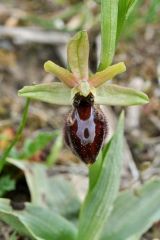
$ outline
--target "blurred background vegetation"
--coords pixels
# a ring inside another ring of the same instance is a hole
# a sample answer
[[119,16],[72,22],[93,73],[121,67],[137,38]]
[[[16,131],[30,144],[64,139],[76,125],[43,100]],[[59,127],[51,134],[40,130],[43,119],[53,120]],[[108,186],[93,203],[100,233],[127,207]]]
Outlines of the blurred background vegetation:
[[[88,0],[84,1],[72,0],[41,0],[37,1],[33,0],[1,0],[0,5],[0,156],[14,137],[16,130],[20,121],[25,100],[17,96],[17,91],[25,85],[30,85],[34,83],[46,83],[54,81],[54,77],[44,72],[43,67],[44,62],[49,59],[62,66],[66,66],[66,44],[69,38],[78,30],[85,29],[88,31],[90,39],[90,68],[94,72],[98,63],[100,23],[100,6],[99,1]],[[125,61],[127,68],[127,72],[113,80],[121,85],[130,86],[146,92],[150,98],[150,104],[138,107],[128,107],[126,110],[126,141],[124,155],[124,170],[122,176],[121,188],[123,189],[143,182],[155,175],[160,175],[160,49],[160,0],[139,0],[136,7],[124,29],[123,34],[117,48],[114,62]],[[49,104],[33,101],[31,105],[27,125],[22,137],[18,143],[13,149],[10,156],[20,160],[27,159],[31,164],[37,162],[43,163],[52,166],[56,161],[56,165],[53,168],[53,174],[62,175],[70,179],[78,190],[82,199],[87,189],[87,168],[62,144],[62,137],[57,129],[62,129],[64,120],[69,108],[65,107],[57,107]],[[23,173],[19,170],[12,166],[7,165],[3,171],[0,178],[0,197],[8,197],[17,201],[21,200],[25,201],[30,199],[30,197]],[[111,136],[113,132],[117,116],[122,111],[120,107],[109,108],[103,107],[107,117]],[[156,223],[143,237],[144,240],[154,239],[155,238],[160,239],[160,223]],[[7,226],[0,222],[0,239],[10,239],[9,237],[14,232]]]

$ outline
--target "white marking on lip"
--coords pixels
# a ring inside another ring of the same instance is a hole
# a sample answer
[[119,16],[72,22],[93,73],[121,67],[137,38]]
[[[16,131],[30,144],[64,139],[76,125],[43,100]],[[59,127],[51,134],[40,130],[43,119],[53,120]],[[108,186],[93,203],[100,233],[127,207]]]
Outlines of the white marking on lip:
[[[81,140],[81,144],[85,145],[93,142],[95,137],[95,124],[94,119],[93,110],[91,107],[91,111],[90,116],[89,118],[85,120],[81,120],[79,116],[77,109],[75,115],[76,116],[77,124],[77,131],[76,133],[80,140]],[[86,128],[88,131],[89,135],[86,139],[85,135],[85,132]]]

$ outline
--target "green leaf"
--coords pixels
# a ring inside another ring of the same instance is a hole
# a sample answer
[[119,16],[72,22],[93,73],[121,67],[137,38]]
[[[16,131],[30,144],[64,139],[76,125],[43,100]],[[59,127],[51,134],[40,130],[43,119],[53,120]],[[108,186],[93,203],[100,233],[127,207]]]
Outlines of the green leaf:
[[[94,164],[89,166],[89,188],[90,190],[93,189],[96,183],[100,173],[102,167],[103,159],[103,155],[101,150],[97,158],[95,163]],[[108,147],[108,143],[105,147],[105,148]]]
[[11,235],[9,240],[17,240],[17,236],[16,232],[13,232]]
[[98,70],[98,71],[102,71],[112,63],[113,56],[114,56],[116,41],[117,26],[118,8],[118,0],[101,0],[101,47],[100,64]]
[[105,81],[110,80],[115,76],[118,74],[122,73],[127,70],[126,69],[125,65],[122,61],[121,63],[115,64],[106,68],[105,70],[98,72],[91,77],[89,81],[92,86],[97,87],[103,84]]
[[1,197],[7,192],[15,189],[15,180],[11,179],[9,175],[4,175],[6,176],[1,176],[0,181],[0,197]]
[[82,32],[78,32],[70,41],[68,45],[67,51],[68,59],[68,65],[76,79],[83,80],[87,80],[88,78],[88,65],[89,51],[89,47],[88,36],[86,31],[80,31]]
[[160,180],[153,180],[146,183],[138,189],[126,191],[122,192],[116,200],[114,205],[114,209],[109,218],[107,223],[104,229],[101,240],[112,240],[119,239],[117,240],[133,239],[137,239],[152,226],[152,224],[160,219]]
[[74,216],[78,214],[80,207],[80,202],[74,189],[74,188],[71,183],[66,180],[63,176],[54,176],[56,175],[50,173],[49,169],[45,165],[38,163],[32,163],[10,159],[8,161],[19,168],[24,172],[31,196],[31,200],[33,204],[47,208],[48,208],[62,215],[71,219],[73,215]]
[[47,61],[46,63],[45,61],[44,68],[46,72],[52,73],[60,79],[63,83],[69,87],[73,88],[76,84],[76,80],[72,73],[66,69],[61,67],[57,65],[51,61]]
[[56,161],[58,158],[63,145],[63,138],[62,134],[59,134],[56,139],[51,149],[51,152],[47,158],[46,163],[47,161],[48,166],[52,166]]
[[134,236],[128,238],[125,240],[140,240],[140,236],[138,236],[134,235]]
[[160,5],[160,1],[158,0],[151,0],[149,6],[148,5],[148,10],[147,14],[146,19],[145,19],[147,23],[154,23],[159,22],[159,17]]
[[117,42],[119,38],[124,26],[127,19],[131,13],[135,6],[138,1],[139,0],[119,0],[118,7],[118,12],[117,29]]
[[55,131],[51,133],[47,132],[39,132],[35,137],[29,138],[24,142],[23,149],[19,155],[18,157],[21,159],[27,159],[34,155],[36,153],[40,150],[42,150],[49,142],[53,141],[53,139],[59,134],[57,133],[59,132]]
[[31,232],[29,231],[19,219],[18,216],[14,214],[13,209],[12,209],[10,200],[6,199],[3,198],[3,200],[1,197],[0,202],[0,220],[1,220],[10,225],[12,228],[20,233],[30,237],[32,236]]
[[120,180],[120,175],[122,164],[123,135],[124,115],[123,117],[123,113],[120,118],[116,132],[108,148],[103,160],[102,166],[100,168],[100,172],[96,175],[97,181],[91,184],[88,193],[82,206],[80,217],[79,231],[78,240],[95,240],[99,239],[105,223],[111,212],[113,205],[113,203],[118,193]]
[[90,166],[89,171],[89,186],[90,190],[94,187],[96,183],[98,178],[101,171],[101,169],[103,165],[103,161],[107,153],[110,146],[111,140],[105,145],[105,148],[104,146],[103,151],[100,151],[100,152],[97,159],[96,158],[96,162],[92,165]]
[[98,104],[116,105],[124,106],[137,105],[145,104],[149,102],[148,96],[144,93],[131,88],[121,87],[117,85],[111,84],[106,84],[108,83],[104,84],[98,88],[96,90],[95,103]]
[[33,238],[33,239],[40,240],[63,240],[65,239],[70,240],[74,240],[76,236],[76,228],[70,223],[62,217],[57,214],[46,209],[34,206],[28,203],[26,203],[23,210],[13,210],[10,204],[9,200],[4,199],[0,199],[0,219],[7,223],[11,226],[17,231]]
[[46,84],[42,84],[30,86],[26,86],[22,88],[22,89],[18,91],[18,95],[21,96],[46,102],[54,104],[65,105],[71,105],[72,102],[71,97],[71,90],[67,87],[65,86],[61,83],[56,82],[54,83]]
[[126,13],[127,17],[127,19],[133,10],[138,1],[139,0],[128,0],[127,3],[127,13],[126,11],[127,15]]

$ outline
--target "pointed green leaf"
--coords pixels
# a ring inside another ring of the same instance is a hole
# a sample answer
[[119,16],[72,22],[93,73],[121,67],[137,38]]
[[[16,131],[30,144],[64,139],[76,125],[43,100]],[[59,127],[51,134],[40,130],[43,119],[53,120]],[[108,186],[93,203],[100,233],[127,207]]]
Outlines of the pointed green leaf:
[[160,5],[160,1],[158,0],[151,0],[148,7],[148,11],[146,15],[145,16],[145,21],[147,24],[152,23],[150,24],[157,23],[159,21],[159,17]]
[[[89,166],[89,189],[91,190],[95,186],[97,181],[99,177],[100,172],[102,167],[103,159],[103,155],[101,150],[97,158],[95,163],[94,164]],[[108,147],[109,144],[108,143],[105,147],[105,148]]]
[[76,80],[72,73],[66,69],[59,66],[53,62],[51,61],[47,61],[46,63],[45,61],[44,67],[45,71],[51,73],[52,73],[57,77],[65,84],[69,87],[73,88],[76,84]]
[[136,4],[139,1],[137,0],[119,0],[118,7],[118,12],[117,29],[117,42],[123,29],[125,23],[130,14],[134,8]]
[[57,161],[60,154],[61,150],[63,146],[63,134],[59,134],[56,139],[51,149],[51,151],[48,157],[47,158],[46,163],[47,161],[48,166],[51,166]]
[[80,203],[79,198],[78,198],[75,190],[71,183],[66,180],[61,176],[55,176],[51,174],[50,176],[49,171],[49,169],[45,165],[38,163],[30,163],[25,161],[21,161],[10,159],[7,161],[21,169],[24,172],[31,196],[31,200],[33,204],[47,208],[48,208],[66,217],[72,218],[72,216],[74,216],[79,213]]
[[[10,200],[2,198],[0,198],[0,220],[3,221],[11,226],[12,228],[20,233],[25,235],[26,236],[32,237],[31,231],[28,230],[23,223],[19,220],[18,216],[14,215],[13,213],[13,209],[12,209]],[[37,240],[39,240],[38,237]]]
[[118,193],[120,180],[120,176],[122,164],[123,140],[123,132],[124,118],[123,113],[120,118],[116,132],[112,140],[104,157],[102,165],[100,168],[100,172],[96,175],[95,175],[97,179],[95,184],[92,180],[88,193],[82,206],[80,217],[79,230],[78,240],[97,240],[100,236],[107,219],[111,212],[113,205],[113,203]]
[[[28,159],[39,151],[45,148],[49,142],[53,141],[53,139],[54,139],[58,136],[59,132],[59,131],[48,132],[44,132],[40,131],[41,132],[36,133],[36,135],[32,136],[24,141],[23,147],[21,151],[18,155],[18,159]],[[12,154],[11,156],[13,157]]]
[[76,228],[70,223],[62,217],[57,214],[46,209],[34,206],[32,204],[26,203],[23,210],[13,210],[10,204],[9,200],[4,199],[0,199],[0,219],[7,223],[12,227],[19,232],[31,237],[34,239],[39,240],[63,240],[65,239],[70,240],[74,240],[76,237]]
[[29,98],[46,102],[54,104],[65,105],[71,105],[72,101],[71,100],[71,90],[67,87],[62,84],[63,83],[53,82],[55,83],[46,84],[42,84],[30,86],[26,86],[22,88],[22,89],[18,91],[18,95],[21,96]]
[[103,162],[104,159],[106,154],[107,154],[110,144],[112,140],[112,138],[105,146],[103,149],[104,150],[100,152],[96,161],[93,165],[90,166],[89,173],[89,186],[90,190],[94,187],[98,179],[99,175],[100,174]]
[[100,240],[112,240],[119,239],[117,240],[133,239],[137,239],[152,226],[152,224],[160,219],[160,180],[153,180],[146,183],[138,189],[126,191],[122,192],[116,200],[114,205],[114,209],[110,216],[106,225],[104,231]]
[[102,71],[112,63],[113,56],[114,56],[116,41],[117,24],[118,10],[118,0],[101,0],[101,47],[100,64],[98,70],[98,71]]
[[112,106],[117,105],[123,106],[138,105],[145,104],[149,102],[148,96],[144,93],[131,88],[121,87],[117,85],[111,84],[103,84],[103,85],[98,88],[97,88],[96,92],[95,101],[96,104],[101,104],[114,105]]
[[127,6],[126,17],[127,19],[133,10],[138,1],[139,0],[127,0]]
[[67,51],[68,59],[68,64],[73,74],[77,79],[82,80],[87,80],[88,78],[88,65],[89,51],[89,47],[88,36],[86,31],[80,31],[82,32],[78,32],[70,41],[68,45]]
[[122,73],[126,71],[126,67],[124,63],[122,62],[117,64],[116,64],[108,67],[104,70],[100,72],[98,72],[91,77],[89,81],[89,82],[92,86],[97,87],[103,84],[105,81],[110,80],[115,76],[118,74]]

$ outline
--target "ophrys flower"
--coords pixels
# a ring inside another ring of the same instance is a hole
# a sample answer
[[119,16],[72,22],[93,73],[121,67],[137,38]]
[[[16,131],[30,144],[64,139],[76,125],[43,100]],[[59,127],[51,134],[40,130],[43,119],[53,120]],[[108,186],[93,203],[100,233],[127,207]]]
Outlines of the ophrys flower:
[[106,81],[111,79],[118,74],[123,73],[126,69],[125,64],[122,62],[108,67],[104,70],[93,74],[89,72],[88,64],[89,52],[89,45],[87,31],[81,31],[74,36],[69,42],[67,50],[68,62],[68,70],[59,66],[51,61],[47,61],[44,65],[46,71],[54,74],[63,83],[56,82],[48,84],[42,84],[25,87],[19,91],[19,95],[22,96],[40,100],[55,104],[68,105],[72,105],[73,109],[69,113],[64,125],[64,134],[66,142],[73,152],[77,155],[86,163],[93,163],[95,160],[103,144],[107,131],[107,125],[105,116],[98,105],[104,104],[111,105],[119,105],[123,106],[136,105],[148,103],[148,97],[142,92],[132,89],[118,86],[110,83],[106,83]]

